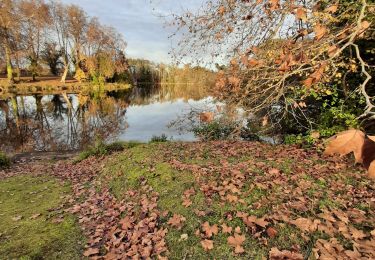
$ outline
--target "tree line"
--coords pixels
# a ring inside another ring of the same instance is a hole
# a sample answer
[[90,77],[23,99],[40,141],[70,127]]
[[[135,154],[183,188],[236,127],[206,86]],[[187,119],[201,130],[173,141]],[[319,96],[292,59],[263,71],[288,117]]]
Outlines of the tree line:
[[121,34],[113,27],[101,24],[97,17],[91,17],[81,8],[75,4],[66,5],[54,0],[47,2],[43,0],[0,0],[0,69],[6,74],[10,84],[14,83],[25,71],[34,80],[47,67],[50,73],[61,78],[64,83],[69,73],[73,75],[78,81],[87,80],[104,81],[112,78],[127,71],[127,63],[125,55],[126,42]]

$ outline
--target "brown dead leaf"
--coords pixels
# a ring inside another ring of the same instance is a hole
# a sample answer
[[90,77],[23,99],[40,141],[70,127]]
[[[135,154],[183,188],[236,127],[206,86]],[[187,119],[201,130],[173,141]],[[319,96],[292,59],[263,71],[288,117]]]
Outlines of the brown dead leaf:
[[268,227],[270,228],[267,228],[266,232],[269,237],[272,238],[276,237],[277,233],[278,233],[276,229],[272,227]]
[[339,50],[336,45],[333,45],[329,47],[328,50],[328,56],[331,57],[335,56],[338,50]]
[[204,222],[202,225],[202,229],[205,233],[208,238],[212,237],[213,234],[217,235],[218,233],[218,226],[215,224],[211,226],[210,226],[209,222]]
[[177,228],[178,230],[182,228],[183,224],[186,220],[187,219],[183,216],[178,214],[174,214],[172,218],[169,219],[168,224],[170,224],[172,226]]
[[83,254],[84,256],[89,257],[93,255],[95,255],[99,253],[99,249],[97,248],[90,248],[86,250]]
[[205,251],[208,251],[213,249],[213,242],[214,241],[210,240],[204,239],[206,240],[202,240],[201,243],[202,246]]
[[319,40],[323,38],[327,32],[327,28],[324,26],[319,24],[314,27],[315,36],[316,40]]
[[223,234],[224,233],[226,233],[230,234],[231,233],[233,228],[229,226],[228,227],[225,223],[221,225],[222,229]]
[[231,236],[227,238],[227,240],[228,244],[235,248],[235,253],[239,254],[244,252],[242,245],[246,238],[245,235],[234,234],[234,236]]
[[304,259],[303,255],[299,253],[293,252],[286,250],[280,251],[278,248],[274,247],[270,249],[269,255],[269,259],[272,260],[302,260]]
[[305,9],[301,7],[297,9],[296,13],[296,17],[301,20],[305,22],[307,19],[307,14]]
[[20,215],[18,216],[16,216],[11,219],[14,221],[19,221],[24,217]]
[[187,198],[188,199],[183,199],[183,201],[182,205],[187,208],[188,207],[192,205],[192,201],[191,200]]
[[349,130],[340,133],[329,139],[328,140],[328,144],[324,152],[324,155],[331,155],[338,154],[341,156],[343,156],[353,152],[357,163],[362,163],[363,159],[362,158],[362,150],[364,143],[365,135],[362,131],[358,130]]
[[35,214],[34,214],[29,218],[33,220],[39,217],[40,216],[42,215],[39,213]]
[[204,112],[199,115],[200,119],[201,122],[208,123],[213,121],[214,119],[214,114],[211,112]]
[[336,12],[338,10],[338,6],[339,5],[336,4],[332,5],[324,10],[326,11],[325,12],[329,13],[333,13],[332,14]]

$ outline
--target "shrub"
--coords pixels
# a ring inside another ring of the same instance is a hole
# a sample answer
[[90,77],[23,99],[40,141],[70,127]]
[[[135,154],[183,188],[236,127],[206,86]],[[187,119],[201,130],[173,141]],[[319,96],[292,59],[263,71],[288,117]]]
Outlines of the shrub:
[[106,144],[102,141],[97,141],[94,146],[92,146],[81,152],[78,156],[75,161],[75,163],[78,163],[92,156],[102,156],[111,154],[115,152],[119,152],[128,149],[132,148],[140,144],[141,143],[135,142],[115,142],[110,144]]
[[168,139],[167,135],[163,134],[160,136],[155,136],[157,135],[152,136],[152,137],[150,141],[151,143],[166,142],[168,141]]
[[3,168],[9,167],[10,165],[10,160],[6,155],[6,154],[0,151],[0,169]]
[[193,127],[192,130],[195,136],[199,138],[204,141],[217,140],[221,140],[230,139],[234,132],[238,126],[237,123],[221,120],[214,120],[214,121],[207,123],[202,123]]

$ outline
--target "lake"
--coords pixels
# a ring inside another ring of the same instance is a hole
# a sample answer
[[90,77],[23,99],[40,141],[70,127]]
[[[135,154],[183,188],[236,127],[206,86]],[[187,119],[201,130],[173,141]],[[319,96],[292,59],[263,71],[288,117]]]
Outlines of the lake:
[[189,114],[191,110],[198,111],[205,111],[215,109],[214,99],[209,96],[206,88],[184,84],[173,84],[175,85],[153,86],[123,90],[117,90],[106,91],[105,88],[95,92],[59,93],[24,93],[20,95],[15,94],[4,98],[0,98],[0,149],[8,153],[15,153],[37,151],[57,151],[80,150],[100,139],[106,142],[119,141],[133,141],[148,142],[154,136],[166,135],[170,140],[193,141],[197,139],[190,131],[182,131],[179,127],[170,127],[170,123]]

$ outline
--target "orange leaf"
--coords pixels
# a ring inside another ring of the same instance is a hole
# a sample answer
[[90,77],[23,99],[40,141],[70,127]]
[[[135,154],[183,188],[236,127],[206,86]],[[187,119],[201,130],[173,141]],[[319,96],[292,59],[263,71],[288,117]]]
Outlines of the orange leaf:
[[332,57],[337,53],[338,49],[336,45],[333,45],[328,48],[328,53],[329,57]]
[[97,248],[90,248],[86,250],[83,254],[83,255],[87,257],[98,254],[99,253],[99,249]]
[[330,13],[334,13],[338,10],[338,6],[339,5],[336,4],[332,5],[324,10],[326,11],[324,12]]
[[322,39],[327,32],[327,30],[325,26],[319,24],[314,27],[315,36],[316,40],[318,40]]
[[267,234],[270,238],[274,238],[277,234],[278,233],[276,229],[272,227],[268,227],[270,228],[267,228],[266,232]]
[[220,6],[219,9],[219,14],[223,16],[225,14],[226,10],[227,9],[223,6]]
[[296,13],[296,17],[301,20],[305,22],[307,20],[307,16],[306,11],[305,9],[300,7],[300,8],[297,9]]
[[211,226],[210,226],[209,222],[206,222],[202,224],[202,230],[207,234],[205,235],[209,238],[212,237],[213,234],[217,235],[218,233],[218,226],[216,224]]
[[324,155],[329,155],[338,154],[341,156],[343,156],[353,152],[356,162],[362,163],[362,151],[365,139],[365,135],[362,131],[358,130],[349,130],[340,133],[336,135],[328,140],[328,144],[325,150]]
[[234,234],[234,236],[231,236],[227,238],[227,240],[228,244],[234,247],[241,246],[245,240],[246,239],[245,235]]
[[228,227],[225,223],[221,225],[222,229],[223,234],[224,233],[228,233],[229,235],[232,231],[232,227],[229,226]]
[[202,240],[201,243],[202,246],[205,251],[208,251],[213,249],[213,242],[214,241],[210,240],[204,239],[206,240]]

